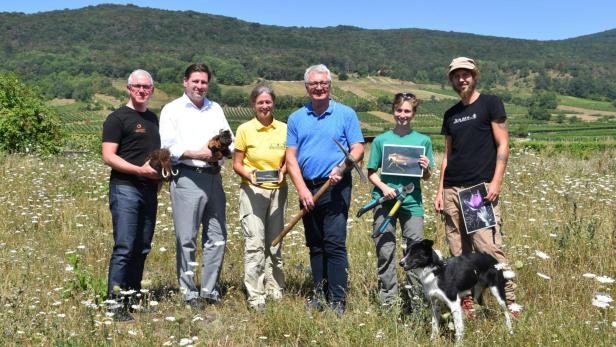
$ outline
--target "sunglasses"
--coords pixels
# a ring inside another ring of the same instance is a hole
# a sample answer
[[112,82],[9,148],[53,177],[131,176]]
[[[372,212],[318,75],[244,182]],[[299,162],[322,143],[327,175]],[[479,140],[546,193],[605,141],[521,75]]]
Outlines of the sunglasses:
[[395,99],[403,98],[404,99],[416,99],[416,96],[412,93],[406,92],[402,92],[404,93],[399,93],[395,94]]

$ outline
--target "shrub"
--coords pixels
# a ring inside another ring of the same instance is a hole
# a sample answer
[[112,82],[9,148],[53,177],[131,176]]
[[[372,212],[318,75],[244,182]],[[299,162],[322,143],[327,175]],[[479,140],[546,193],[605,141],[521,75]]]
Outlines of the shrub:
[[62,135],[59,117],[42,102],[42,97],[30,88],[19,81],[14,75],[0,74],[0,150],[11,153],[28,153],[53,154],[58,153],[61,145]]

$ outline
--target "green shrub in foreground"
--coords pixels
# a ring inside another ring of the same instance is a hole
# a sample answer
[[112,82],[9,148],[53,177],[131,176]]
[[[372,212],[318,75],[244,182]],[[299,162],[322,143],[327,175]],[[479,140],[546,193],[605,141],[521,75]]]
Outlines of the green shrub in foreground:
[[19,81],[14,75],[0,74],[0,150],[11,153],[30,153],[51,154],[58,153],[61,145],[62,135],[59,118],[56,113],[51,110],[44,104],[41,96]]

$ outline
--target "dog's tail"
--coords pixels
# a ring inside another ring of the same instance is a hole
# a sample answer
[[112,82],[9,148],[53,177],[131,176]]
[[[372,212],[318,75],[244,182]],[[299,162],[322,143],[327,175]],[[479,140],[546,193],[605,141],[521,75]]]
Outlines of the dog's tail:
[[503,272],[503,276],[507,280],[515,278],[515,272],[509,269],[506,269],[507,265],[503,263],[498,263],[493,266],[498,270]]
[[509,280],[515,278],[515,272],[514,272],[510,270],[506,270],[504,271],[503,272],[503,276],[504,278]]

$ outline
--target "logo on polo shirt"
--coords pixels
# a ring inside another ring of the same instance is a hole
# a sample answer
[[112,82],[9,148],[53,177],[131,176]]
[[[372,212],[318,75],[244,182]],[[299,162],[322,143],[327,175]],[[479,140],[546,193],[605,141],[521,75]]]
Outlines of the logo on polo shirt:
[[135,133],[146,133],[146,129],[144,128],[142,124],[138,123],[136,126],[135,131]]
[[286,143],[284,142],[280,142],[282,143],[273,143],[269,145],[269,149],[272,150],[285,150],[286,148]]

